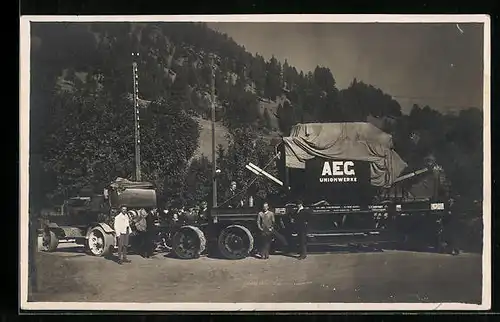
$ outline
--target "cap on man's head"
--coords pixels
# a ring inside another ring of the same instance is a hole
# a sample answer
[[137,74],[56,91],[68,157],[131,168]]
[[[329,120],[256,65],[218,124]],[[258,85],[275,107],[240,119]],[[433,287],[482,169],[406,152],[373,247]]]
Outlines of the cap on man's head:
[[232,185],[236,185],[237,184],[236,181],[232,181],[231,184]]

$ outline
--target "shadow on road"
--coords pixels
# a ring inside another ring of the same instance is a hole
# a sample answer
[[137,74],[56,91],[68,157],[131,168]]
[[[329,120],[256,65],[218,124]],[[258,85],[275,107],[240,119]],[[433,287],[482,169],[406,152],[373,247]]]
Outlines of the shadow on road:
[[[356,244],[352,245],[344,245],[316,246],[308,245],[308,254],[362,253],[381,253],[385,251],[404,251],[420,253],[443,253],[434,247],[402,245],[396,244],[379,244],[359,245]],[[74,257],[87,256],[88,254],[85,247],[77,245],[64,245],[53,252],[56,253],[65,254],[66,257]],[[271,255],[274,256],[280,256],[292,258],[298,258],[299,256],[298,252],[294,250],[291,252],[285,252],[278,250],[272,250]],[[228,260],[215,250],[210,252],[205,252],[199,257],[204,257],[212,259],[223,260]],[[178,257],[173,252],[167,251],[161,251],[153,253],[156,256],[179,260],[185,260]],[[115,252],[111,255],[105,259],[118,263],[118,258]],[[248,256],[260,259],[257,248],[256,249]],[[133,250],[129,250],[128,255],[141,255]]]
[[84,247],[80,246],[71,246],[69,247],[59,248],[54,251],[54,252],[61,253],[77,253],[83,255],[81,256],[86,255],[87,252],[86,251]]

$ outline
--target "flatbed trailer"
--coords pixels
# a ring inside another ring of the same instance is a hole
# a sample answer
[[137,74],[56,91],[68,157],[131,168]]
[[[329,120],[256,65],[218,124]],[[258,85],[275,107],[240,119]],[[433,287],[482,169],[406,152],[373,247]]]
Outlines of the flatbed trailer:
[[[380,244],[385,243],[407,244],[415,242],[440,247],[450,212],[444,198],[435,192],[419,199],[405,193],[407,183],[419,178],[424,173],[434,176],[436,172],[429,166],[404,174],[408,166],[393,149],[391,135],[383,132],[370,124],[362,122],[349,123],[322,123],[300,124],[293,126],[290,137],[284,137],[276,147],[276,165],[279,174],[277,178],[252,163],[245,164],[245,168],[258,176],[264,177],[281,186],[285,198],[271,206],[274,210],[278,224],[275,228],[274,249],[292,246],[298,244],[297,229],[290,219],[298,209],[293,203],[301,199],[305,202],[308,245]],[[240,259],[252,254],[259,242],[259,232],[257,228],[257,218],[260,208],[230,208],[216,207],[211,209],[208,221],[201,229],[207,243],[205,249],[209,252],[217,251],[223,258]],[[190,245],[202,245],[193,228],[184,228],[184,232],[193,239]],[[189,254],[197,253],[195,249],[190,249]],[[182,258],[190,257],[176,252]]]
[[[322,246],[358,244],[404,243],[412,239],[416,235],[427,235],[427,242],[433,245],[439,243],[441,233],[443,229],[443,218],[449,214],[444,203],[426,201],[417,201],[401,203],[390,203],[364,206],[356,205],[340,205],[306,206],[308,246]],[[208,224],[204,230],[207,235],[207,240],[215,241],[221,254],[228,259],[241,259],[251,254],[259,240],[259,232],[256,225],[258,209],[252,208],[220,209],[214,208],[211,213]],[[296,227],[286,218],[291,218],[297,210],[296,205],[289,205],[274,208],[276,219],[276,232],[283,237],[274,239],[274,249],[283,250],[285,245],[295,246],[298,242]]]

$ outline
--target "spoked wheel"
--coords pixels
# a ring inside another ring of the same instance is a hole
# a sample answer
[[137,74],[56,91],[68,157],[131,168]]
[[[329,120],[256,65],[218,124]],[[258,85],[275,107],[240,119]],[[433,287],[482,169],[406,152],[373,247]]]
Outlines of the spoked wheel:
[[53,252],[57,249],[59,241],[55,233],[54,232],[47,229],[44,229],[42,237],[42,250],[46,252]]
[[218,240],[219,250],[222,255],[227,259],[242,259],[248,256],[252,250],[254,246],[254,239],[250,231],[246,227],[238,225],[232,225],[227,227],[223,230],[219,236]]
[[205,237],[203,233],[199,228],[192,226],[184,226],[179,229],[173,236],[172,248],[174,253],[178,258],[185,259],[191,259],[198,258],[203,251],[205,250],[206,246],[206,241]]
[[90,253],[94,256],[108,256],[111,252],[111,248],[114,243],[113,235],[105,233],[101,227],[94,227],[91,231],[88,237],[87,244],[87,248]]

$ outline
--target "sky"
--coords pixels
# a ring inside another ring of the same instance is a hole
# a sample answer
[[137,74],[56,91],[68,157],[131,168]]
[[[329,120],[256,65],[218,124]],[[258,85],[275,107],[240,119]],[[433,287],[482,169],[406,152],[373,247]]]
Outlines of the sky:
[[483,24],[461,23],[438,24],[314,23],[285,23],[219,22],[207,24],[211,28],[227,34],[253,54],[258,53],[268,59],[273,55],[282,62],[286,59],[289,64],[304,72],[311,71],[318,65],[330,68],[339,88],[347,88],[354,78],[379,88],[396,99],[406,114],[414,104],[427,105],[442,112],[474,107],[482,109],[483,101]]

